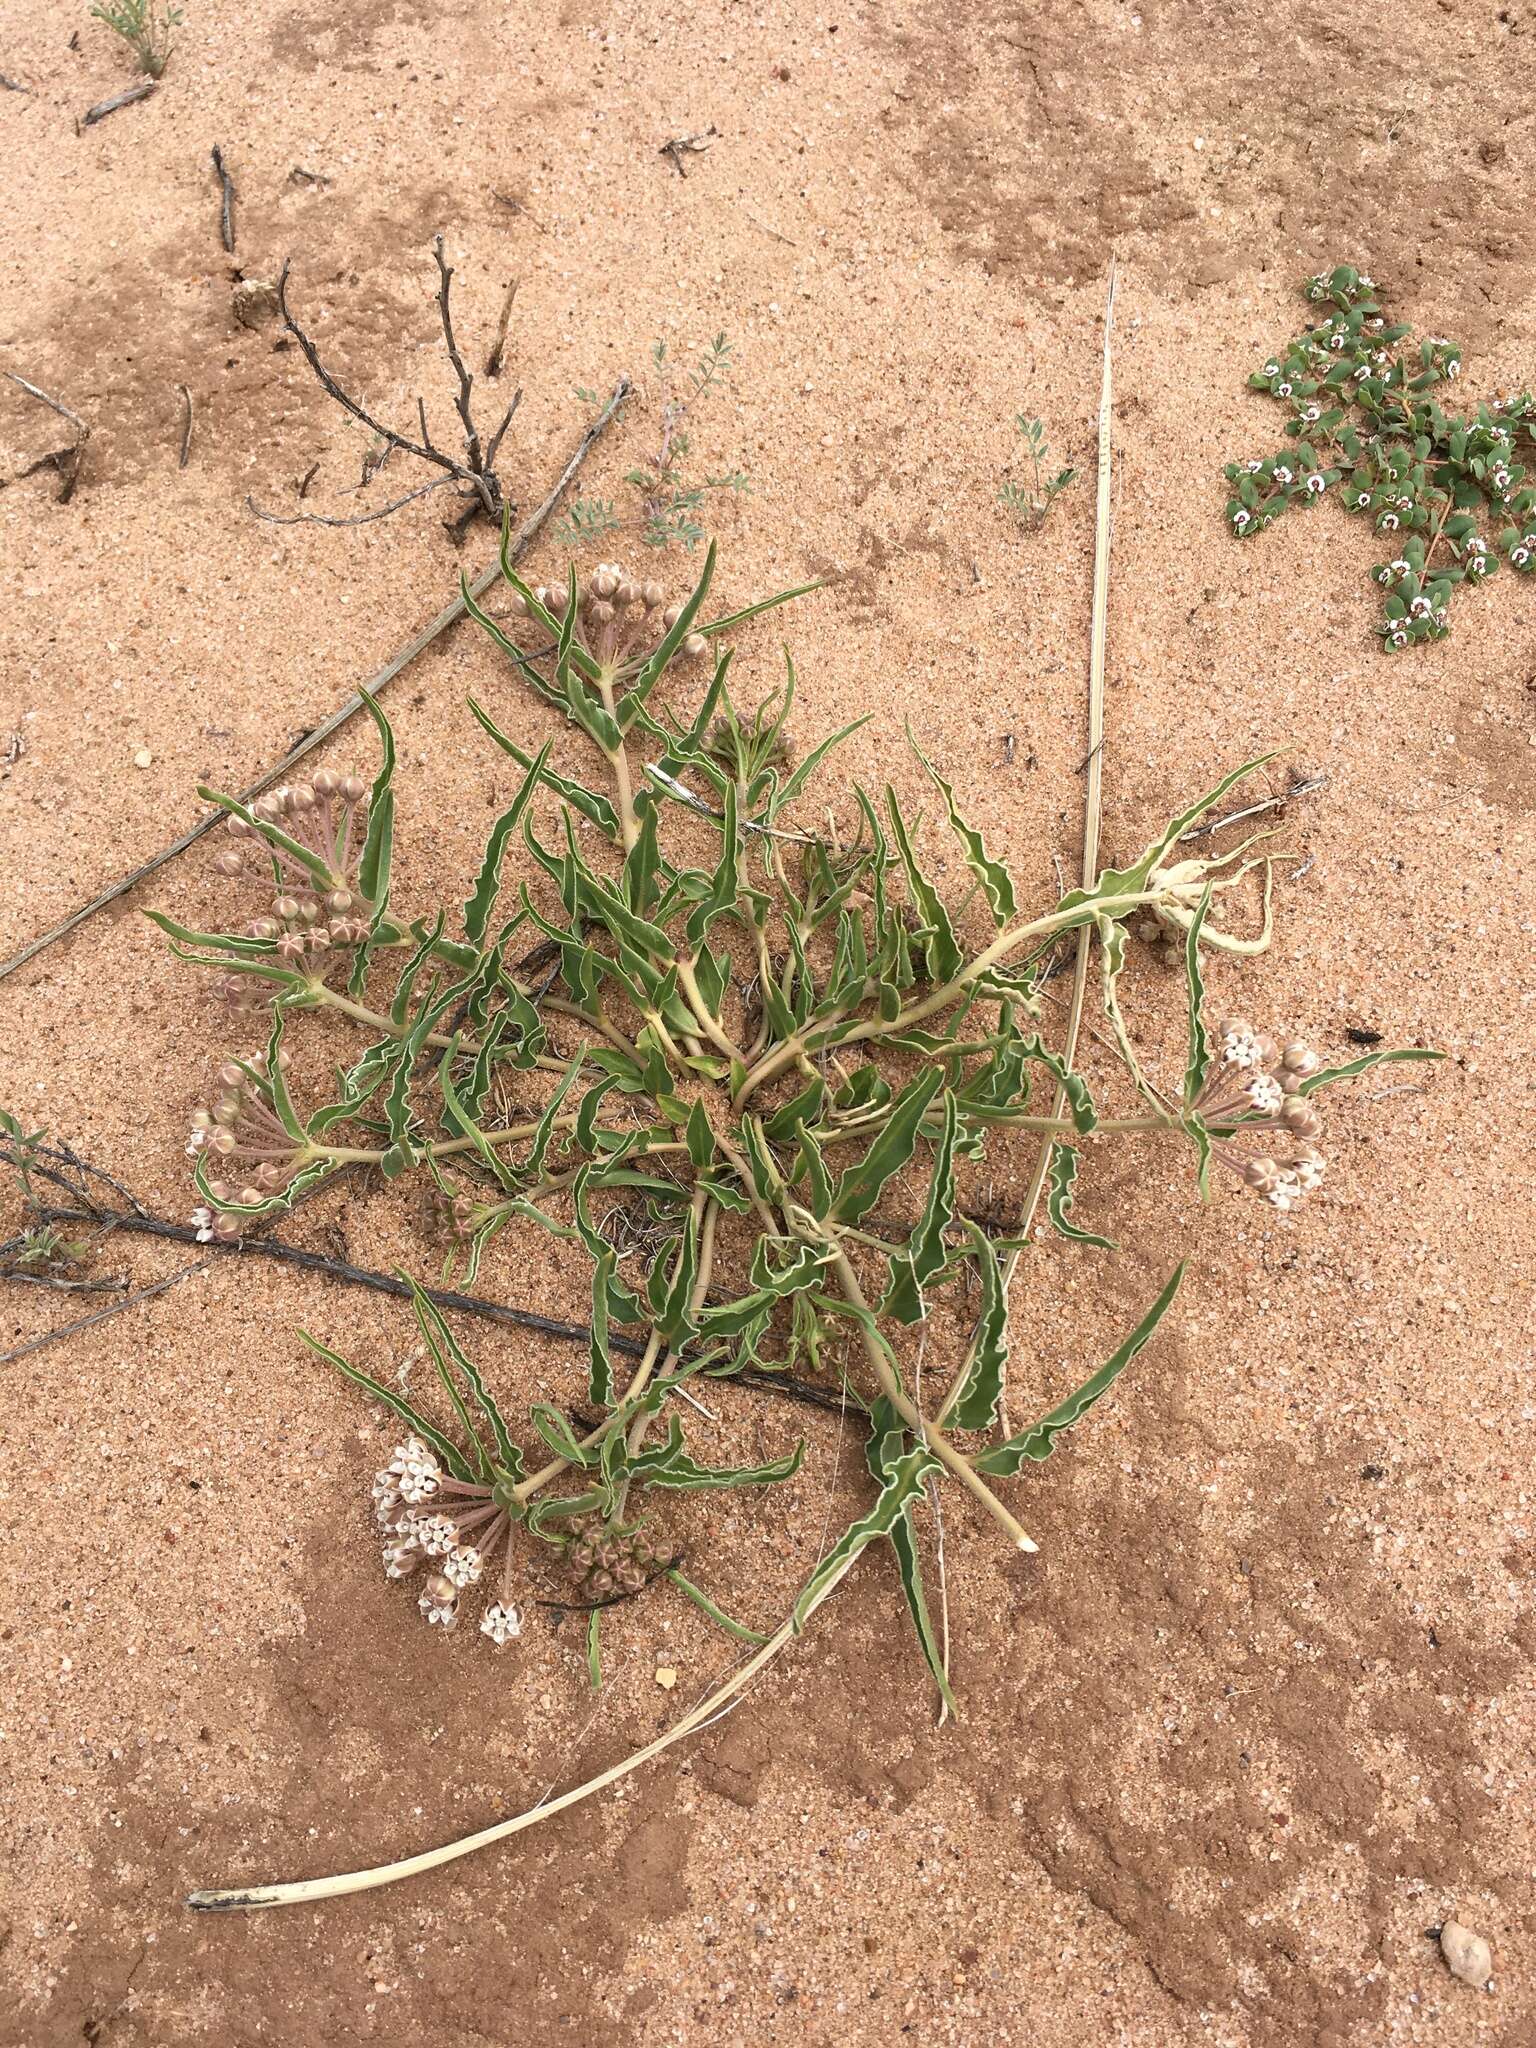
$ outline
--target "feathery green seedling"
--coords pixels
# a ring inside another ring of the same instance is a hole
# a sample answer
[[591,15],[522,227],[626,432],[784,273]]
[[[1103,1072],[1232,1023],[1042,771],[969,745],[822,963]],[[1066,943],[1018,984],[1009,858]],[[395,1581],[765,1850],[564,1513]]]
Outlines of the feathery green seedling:
[[[1386,320],[1371,278],[1345,264],[1306,280],[1302,292],[1327,313],[1249,377],[1249,384],[1284,402],[1291,445],[1268,457],[1226,465],[1228,522],[1239,539],[1265,531],[1289,507],[1318,502],[1337,485],[1346,509],[1372,519],[1378,532],[1391,537],[1395,556],[1371,571],[1386,593],[1380,634],[1387,652],[1447,636],[1453,589],[1482,582],[1495,573],[1501,553],[1519,574],[1536,573],[1536,477],[1529,479],[1517,451],[1536,442],[1536,400],[1524,390],[1462,415],[1447,414],[1431,394],[1460,373],[1464,353],[1458,344],[1433,335],[1409,350],[1410,327]],[[1491,541],[1482,532],[1483,519],[1504,523]]]
[[91,17],[100,20],[119,36],[132,52],[141,70],[156,80],[163,74],[170,54],[174,32],[184,21],[184,11],[173,5],[157,5],[155,0],[101,0],[90,8]]
[[[750,477],[737,470],[692,481],[686,470],[692,442],[686,425],[706,396],[728,385],[734,369],[734,346],[722,332],[707,346],[694,366],[679,372],[662,340],[652,348],[652,361],[661,402],[659,443],[642,465],[628,471],[623,480],[638,496],[638,510],[625,514],[610,499],[577,499],[556,530],[560,544],[572,551],[599,542],[624,530],[634,530],[645,547],[664,550],[676,541],[691,553],[705,534],[699,516],[709,495],[721,492],[741,494],[751,491]],[[595,393],[582,388],[577,395],[585,402],[596,403]]]
[[1077,471],[1069,466],[1049,475],[1050,452],[1044,437],[1043,421],[1020,412],[1015,423],[1032,469],[1032,484],[1027,486],[1008,480],[999,489],[998,500],[1013,516],[1018,525],[1027,529],[1039,528],[1056,499],[1075,479]]
[[[575,1578],[596,1675],[602,1613],[655,1580],[667,1583],[737,1637],[759,1639],[678,1570],[676,1546],[650,1516],[677,1493],[777,1485],[799,1468],[803,1446],[750,1467],[713,1466],[694,1451],[684,1395],[698,1377],[835,1357],[866,1431],[871,1500],[804,1583],[791,1622],[797,1630],[868,1543],[890,1541],[923,1655],[947,1699],[948,1677],[925,1597],[914,1514],[934,1476],[965,1488],[1019,1549],[1034,1547],[998,1486],[1045,1456],[1151,1337],[1178,1292],[1180,1265],[1114,1354],[1041,1421],[995,1441],[1010,1356],[1001,1260],[1014,1245],[965,1217],[957,1185],[1010,1132],[1050,1141],[1049,1226],[1081,1254],[1115,1249],[1071,1218],[1084,1138],[1189,1145],[1202,1185],[1217,1166],[1283,1213],[1320,1180],[1318,1091],[1397,1054],[1376,1052],[1335,1067],[1234,1020],[1207,1030],[1202,966],[1214,953],[1261,950],[1269,934],[1268,858],[1254,840],[1211,858],[1182,856],[1179,840],[1250,770],[1240,767],[1173,818],[1140,855],[1031,915],[934,764],[917,752],[969,874],[963,902],[941,889],[919,852],[916,822],[893,788],[851,791],[850,829],[805,830],[801,801],[817,769],[862,719],[795,758],[788,734],[795,675],[752,713],[733,698],[728,650],[692,689],[687,665],[794,590],[710,619],[714,548],[683,604],[610,563],[561,587],[525,585],[503,556],[514,630],[464,601],[528,687],[564,714],[601,772],[586,780],[519,746],[478,703],[473,716],[522,773],[463,903],[402,921],[392,902],[395,747],[375,705],[384,760],[372,784],[329,771],[246,806],[204,790],[231,814],[225,873],[264,881],[270,905],[240,932],[197,934],[155,913],[179,954],[218,969],[237,1008],[271,1013],[263,1052],[226,1061],[190,1135],[204,1232],[225,1239],[352,1162],[429,1188],[469,1278],[513,1221],[534,1223],[591,1275],[590,1428],[539,1402],[517,1423],[422,1294],[415,1309],[448,1406],[432,1413],[314,1340],[305,1341],[395,1413],[407,1432],[373,1489],[391,1574],[421,1573],[426,1621],[451,1629],[471,1587],[494,1589],[479,1626],[498,1645],[523,1627],[519,1594],[540,1554]],[[1136,1095],[1135,1114],[1111,1114],[1041,1036],[1042,979],[1057,941],[1086,928],[1097,944],[1107,1038]],[[1127,923],[1151,917],[1180,938],[1188,985],[1188,1053],[1182,1088],[1164,1087],[1142,1067],[1121,1007]],[[901,1355],[941,1290],[967,1285],[980,1309],[976,1333],[943,1398],[920,1407]],[[286,1031],[312,1010],[351,1020],[367,1041],[321,1108],[301,1111],[290,1090]],[[1265,877],[1263,930],[1240,936],[1217,913],[1256,869]],[[503,870],[517,841],[534,877],[513,891]],[[917,1220],[893,1229],[889,1205],[911,1183]],[[1033,1081],[1065,1090],[1061,1115],[1031,1103]]]

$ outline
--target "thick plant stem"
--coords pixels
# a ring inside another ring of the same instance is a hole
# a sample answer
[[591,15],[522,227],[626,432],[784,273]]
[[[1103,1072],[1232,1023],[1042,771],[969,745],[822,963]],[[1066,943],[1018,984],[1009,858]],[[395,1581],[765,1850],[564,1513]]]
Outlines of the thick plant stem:
[[[809,1618],[796,1609],[743,1666],[660,1736],[601,1773],[566,1792],[460,1840],[390,1864],[327,1878],[275,1885],[198,1890],[188,1896],[187,1905],[202,1911],[250,1911],[347,1895],[419,1875],[528,1829],[608,1788],[699,1729],[746,1692],[751,1683],[789,1646]],[[836,1589],[857,1559],[852,1554],[819,1591],[817,1607]]]
[[[1088,706],[1088,747],[1081,872],[1083,889],[1090,888],[1098,872],[1102,806],[1107,608],[1111,526],[1113,380],[1111,344],[1116,278],[1111,262],[1105,317],[1098,430],[1095,550],[1091,616]],[[1061,1058],[1066,1071],[1073,1070],[1082,1023],[1093,943],[1093,926],[1085,923],[1078,932],[1071,993]],[[1054,1141],[1050,1136],[1041,1147],[1025,1197],[1018,1234],[1020,1241],[1029,1239],[1048,1173]],[[941,1424],[954,1406],[969,1374],[975,1339],[947,1391],[937,1417]],[[1022,1255],[1017,1248],[1007,1256],[1001,1281],[1005,1302]],[[1066,1103],[1066,1086],[1058,1082],[1051,1115],[1059,1119]]]
[[845,1299],[860,1312],[859,1325],[864,1351],[882,1390],[909,1427],[1006,1532],[1018,1549],[1033,1553],[1038,1547],[967,1460],[936,1427],[926,1422],[901,1385],[894,1368],[874,1330],[873,1317],[853,1267],[836,1240],[827,1240],[833,1247],[832,1266]]

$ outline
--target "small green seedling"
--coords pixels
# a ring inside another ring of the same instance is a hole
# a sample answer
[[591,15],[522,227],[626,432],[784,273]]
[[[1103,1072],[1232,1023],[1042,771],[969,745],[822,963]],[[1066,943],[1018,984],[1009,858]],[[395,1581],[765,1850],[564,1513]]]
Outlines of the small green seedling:
[[91,16],[107,25],[131,50],[141,71],[156,80],[163,74],[170,55],[174,31],[183,24],[184,14],[180,8],[169,4],[157,5],[157,0],[99,0],[91,9]]
[[[1239,539],[1262,533],[1287,509],[1338,495],[1349,511],[1370,518],[1394,548],[1393,558],[1373,568],[1373,579],[1386,591],[1380,636],[1387,652],[1446,637],[1454,589],[1483,582],[1496,573],[1501,555],[1521,575],[1536,573],[1536,481],[1519,458],[1536,440],[1536,402],[1528,391],[1515,392],[1462,415],[1445,413],[1432,393],[1461,372],[1464,351],[1457,343],[1432,335],[1410,350],[1408,325],[1387,322],[1370,277],[1345,264],[1304,281],[1303,294],[1326,313],[1249,377],[1249,384],[1283,402],[1290,445],[1267,457],[1226,465],[1228,523]],[[1485,522],[1499,530],[1485,538]]]
[[[687,423],[707,396],[727,385],[734,370],[734,346],[722,332],[709,344],[692,367],[679,372],[662,340],[653,345],[652,362],[661,403],[659,443],[642,465],[628,471],[623,480],[638,496],[635,511],[623,512],[612,499],[577,499],[556,530],[561,546],[574,550],[623,531],[634,531],[645,547],[664,551],[675,542],[691,553],[705,534],[699,516],[709,495],[721,493],[745,494],[751,490],[750,477],[737,470],[693,480],[687,468],[691,444]],[[576,395],[585,403],[597,403],[596,394],[582,387]]]
[[1022,528],[1033,530],[1041,525],[1056,499],[1075,479],[1077,471],[1069,466],[1049,475],[1050,452],[1044,437],[1043,422],[1038,418],[1019,413],[1015,423],[1031,466],[1032,482],[1027,486],[1011,481],[1004,482],[997,498]]

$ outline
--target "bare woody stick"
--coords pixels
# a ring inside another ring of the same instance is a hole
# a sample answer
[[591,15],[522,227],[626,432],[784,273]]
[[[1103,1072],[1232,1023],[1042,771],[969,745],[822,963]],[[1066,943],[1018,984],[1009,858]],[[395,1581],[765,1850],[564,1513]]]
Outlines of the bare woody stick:
[[[0,964],[0,981],[93,915],[134,888],[137,883],[180,854],[222,821],[225,814],[216,810],[162,850]],[[542,530],[559,501],[632,389],[631,380],[622,376],[605,407],[585,431],[551,490],[518,532],[509,554],[513,562],[521,558]],[[354,694],[239,796],[246,803],[286,774],[300,760],[332,735],[364,706],[362,694]],[[377,697],[418,655],[463,614],[464,606],[460,595],[390,658],[368,685],[369,694]],[[479,598],[501,574],[499,558],[470,585],[471,596]],[[44,395],[26,386],[36,396]]]

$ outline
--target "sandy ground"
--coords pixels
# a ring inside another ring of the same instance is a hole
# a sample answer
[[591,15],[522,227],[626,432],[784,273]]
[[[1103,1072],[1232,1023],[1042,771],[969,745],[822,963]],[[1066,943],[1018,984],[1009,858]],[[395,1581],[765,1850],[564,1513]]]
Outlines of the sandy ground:
[[[1465,339],[1472,392],[1507,390],[1536,363],[1530,10],[1408,0],[1384,23],[1321,6],[939,4],[564,6],[196,0],[160,92],[79,134],[75,118],[130,75],[84,7],[6,7],[0,129],[8,197],[0,362],[67,398],[93,425],[83,483],[66,506],[46,472],[0,490],[5,610],[0,732],[25,742],[0,784],[4,954],[169,839],[195,812],[196,781],[247,782],[442,604],[460,564],[431,503],[352,533],[257,525],[246,492],[348,510],[364,444],[273,337],[235,325],[208,149],[220,143],[239,183],[237,263],[259,278],[293,255],[296,299],[339,362],[398,413],[419,388],[448,410],[428,303],[431,234],[446,232],[477,354],[516,275],[510,374],[525,388],[505,467],[531,505],[585,417],[575,392],[726,329],[740,347],[738,391],[700,422],[700,462],[750,470],[756,494],[721,512],[723,594],[830,577],[783,625],[804,679],[801,742],[868,708],[847,773],[911,783],[900,720],[909,715],[1031,897],[1049,900],[1078,846],[1092,503],[1081,488],[1024,538],[994,505],[1022,404],[1073,461],[1090,460],[1104,268],[1120,258],[1118,463],[1105,834],[1121,852],[1215,773],[1270,745],[1331,781],[1286,821],[1298,865],[1266,960],[1221,971],[1217,1001],[1341,1052],[1351,1026],[1450,1051],[1443,1067],[1385,1071],[1333,1102],[1328,1191],[1286,1221],[1230,1196],[1202,1213],[1180,1159],[1101,1148],[1082,1205],[1128,1247],[1113,1268],[1045,1251],[1017,1292],[1016,1400],[1048,1405],[1188,1250],[1196,1273],[1155,1350],[1053,1462],[1017,1489],[1041,1555],[1009,1562],[963,1505],[946,1523],[963,1721],[939,1732],[886,1564],[872,1560],[746,1707],[616,1795],[438,1878],[316,1910],[207,1923],[178,1904],[191,1883],[328,1872],[462,1833],[624,1753],[723,1666],[720,1642],[658,1605],[631,1624],[595,1720],[577,1643],[540,1626],[500,1663],[473,1634],[436,1642],[378,1572],[364,1508],[380,1430],[298,1347],[300,1322],[384,1372],[410,1345],[398,1306],[228,1255],[98,1329],[7,1366],[3,1541],[7,2043],[965,2043],[1507,2048],[1536,2039],[1536,1737],[1529,1188],[1533,590],[1507,577],[1458,604],[1449,642],[1393,663],[1373,650],[1369,538],[1329,508],[1240,550],[1222,532],[1220,463],[1272,445],[1273,411],[1242,388],[1255,357],[1291,329],[1301,271],[1357,256],[1418,326]],[[177,1215],[188,1204],[183,1119],[227,1041],[204,992],[138,913],[157,901],[196,924],[226,903],[206,843],[0,988],[0,1095]],[[402,900],[450,903],[509,780],[462,710],[472,688],[527,742],[553,730],[469,627],[456,629],[400,681]],[[835,1421],[725,1391],[720,1442],[768,1456],[808,1430],[811,1456],[788,1503],[733,1503],[695,1534],[742,1612],[777,1617],[858,1475]],[[290,1233],[374,1267],[427,1258],[403,1200],[339,1188]],[[579,1391],[567,1350],[477,1328],[476,1355],[519,1398]],[[508,1298],[579,1314],[575,1286],[520,1240],[484,1276]],[[1425,1932],[1454,1911],[1495,1946],[1491,1994],[1451,1980]],[[55,420],[9,385],[0,396],[0,475],[59,443]],[[1177,1050],[1178,989],[1136,963],[1137,1021],[1155,1061]],[[70,1319],[77,1299],[8,1286],[4,1349]],[[590,489],[616,489],[653,423],[643,403],[593,462]],[[100,1268],[147,1285],[188,1255],[123,1240]],[[750,688],[772,686],[779,630],[742,636]],[[715,127],[681,176],[660,145]],[[190,462],[176,467],[183,384],[196,405]],[[356,731],[324,758],[372,767]]]

